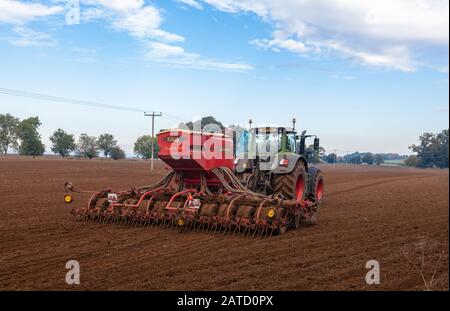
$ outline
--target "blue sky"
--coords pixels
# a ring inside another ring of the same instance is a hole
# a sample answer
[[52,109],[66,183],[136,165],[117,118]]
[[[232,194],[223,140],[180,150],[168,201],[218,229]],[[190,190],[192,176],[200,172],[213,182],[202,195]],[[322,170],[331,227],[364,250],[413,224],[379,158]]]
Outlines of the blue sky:
[[[409,153],[408,146],[416,142],[418,136],[425,131],[437,132],[448,127],[448,78],[449,16],[448,1],[432,0],[361,1],[357,0],[276,0],[207,0],[203,1],[185,0],[146,1],[142,0],[80,0],[34,1],[0,0],[0,88],[5,88],[163,112],[164,116],[157,120],[157,128],[167,128],[200,116],[213,115],[226,124],[246,124],[250,116],[256,124],[290,125],[291,118],[296,117],[300,128],[319,135],[328,152],[364,151]],[[123,148],[131,155],[135,138],[150,131],[150,119],[137,112],[104,109],[47,102],[0,94],[0,113],[8,112],[21,118],[38,115],[42,121],[41,133],[48,150],[50,145],[48,138],[55,129],[62,128],[71,133],[97,135],[107,132],[114,134]]]

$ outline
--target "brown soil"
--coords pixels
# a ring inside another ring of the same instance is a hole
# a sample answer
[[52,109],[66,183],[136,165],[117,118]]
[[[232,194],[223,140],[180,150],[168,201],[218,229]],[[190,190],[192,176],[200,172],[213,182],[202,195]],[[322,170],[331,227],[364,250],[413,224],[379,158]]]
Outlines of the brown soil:
[[[12,157],[0,157],[0,290],[73,289],[65,283],[65,263],[73,258],[81,264],[81,284],[75,289],[142,290],[423,290],[428,286],[432,289],[448,289],[449,171],[374,167],[322,166],[326,180],[326,196],[317,225],[288,232],[284,235],[260,240],[196,232],[180,233],[174,230],[157,228],[145,229],[121,226],[75,222],[63,200],[63,183],[68,180],[85,189],[99,190],[110,186],[117,190],[155,182],[165,174],[164,166],[159,163],[157,173],[149,177],[149,163],[137,161],[122,161],[35,159]],[[365,284],[366,262],[373,259],[380,261],[381,285],[371,286]],[[425,264],[421,269],[422,256]],[[427,284],[422,279],[420,269]]]

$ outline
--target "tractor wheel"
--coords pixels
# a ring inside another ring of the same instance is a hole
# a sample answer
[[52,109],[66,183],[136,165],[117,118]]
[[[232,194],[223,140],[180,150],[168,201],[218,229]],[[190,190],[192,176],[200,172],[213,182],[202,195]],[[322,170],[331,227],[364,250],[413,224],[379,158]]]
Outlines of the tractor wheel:
[[315,168],[311,168],[310,171],[310,179],[308,193],[307,197],[312,201],[317,204],[319,204],[322,202],[324,193],[324,177],[322,173],[319,169]]
[[273,185],[274,193],[281,193],[286,199],[291,200],[303,201],[306,197],[307,193],[308,177],[304,163],[302,161],[298,161],[295,167],[291,173],[285,174],[281,174],[274,176],[274,180]]

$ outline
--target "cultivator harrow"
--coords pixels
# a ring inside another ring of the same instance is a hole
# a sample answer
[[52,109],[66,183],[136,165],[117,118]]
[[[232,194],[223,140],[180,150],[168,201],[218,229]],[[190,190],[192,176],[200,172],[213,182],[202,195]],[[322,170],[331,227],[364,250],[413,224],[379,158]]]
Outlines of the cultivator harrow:
[[[237,234],[258,237],[284,233],[294,219],[311,217],[315,214],[317,205],[307,200],[301,202],[285,199],[280,193],[268,196],[251,191],[244,186],[232,171],[233,159],[227,160],[223,159],[213,162],[202,158],[195,160],[191,157],[183,160],[174,160],[170,150],[174,138],[179,136],[167,133],[161,133],[158,137],[161,148],[159,157],[173,168],[161,181],[153,185],[135,188],[120,192],[113,192],[111,188],[99,192],[85,191],[76,189],[72,183],[67,182],[65,186],[66,191],[65,200],[66,204],[72,204],[74,194],[89,193],[90,198],[86,208],[72,208],[72,213],[78,220],[105,223],[121,224],[142,227],[170,227],[175,228],[181,232],[192,230],[214,232],[222,232],[226,234]],[[225,135],[221,137],[216,135],[207,138],[216,139],[223,143],[227,143]]]

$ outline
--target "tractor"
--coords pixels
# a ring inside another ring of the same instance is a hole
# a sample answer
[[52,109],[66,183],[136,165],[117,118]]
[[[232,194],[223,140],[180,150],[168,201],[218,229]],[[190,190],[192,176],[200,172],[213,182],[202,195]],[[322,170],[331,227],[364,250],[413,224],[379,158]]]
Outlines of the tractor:
[[[305,133],[299,134],[294,129],[269,127],[251,128],[243,132],[240,136],[223,133],[177,129],[163,130],[157,134],[160,149],[158,157],[169,167],[169,173],[157,183],[117,192],[109,188],[96,192],[80,190],[70,182],[66,182],[64,200],[67,205],[73,206],[71,212],[77,219],[96,222],[147,226],[174,227],[180,231],[197,230],[231,233],[261,237],[270,235],[283,234],[288,228],[298,228],[301,223],[315,223],[317,216],[317,212],[324,193],[324,179],[320,170],[309,165],[308,160],[310,153],[319,150],[319,138]],[[73,195],[89,194],[88,207],[77,207]],[[314,150],[310,150],[305,147],[305,140],[314,137]]]
[[[314,135],[307,135],[305,131],[298,135],[294,128],[276,127],[259,127],[242,132],[237,142],[234,172],[242,184],[250,190],[267,195],[277,194],[288,200],[295,200],[301,202],[308,200],[312,202],[314,206],[318,207],[322,200],[324,192],[324,178],[322,172],[316,167],[310,165],[308,160],[314,152],[319,152],[320,146],[319,138]],[[290,226],[295,228],[299,226],[302,215],[298,214],[291,221]],[[314,136],[314,142],[312,150],[306,148],[306,140]],[[308,220],[315,224],[317,208]]]

